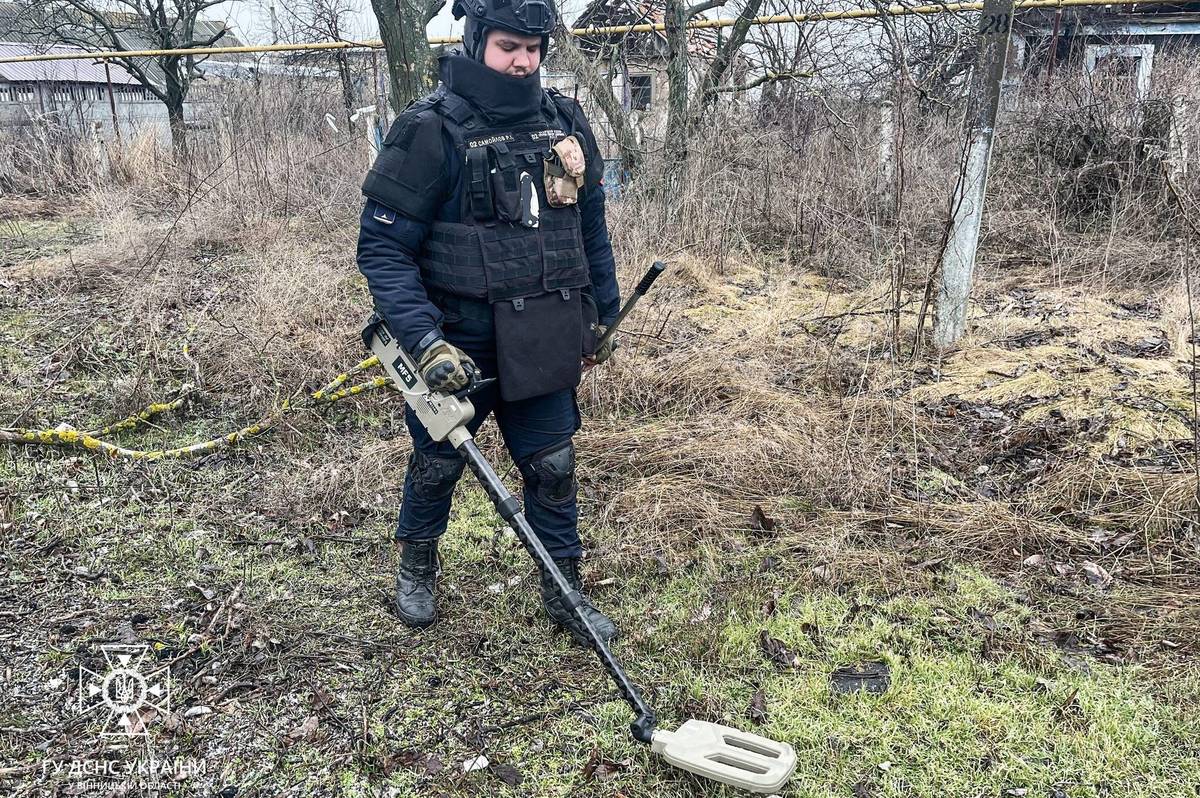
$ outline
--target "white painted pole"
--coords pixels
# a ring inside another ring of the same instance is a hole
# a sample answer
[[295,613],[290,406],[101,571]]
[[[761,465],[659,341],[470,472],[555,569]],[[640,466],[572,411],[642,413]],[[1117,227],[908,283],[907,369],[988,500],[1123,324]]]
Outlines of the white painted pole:
[[1189,145],[1188,136],[1190,131],[1189,124],[1189,104],[1182,97],[1175,97],[1172,102],[1168,139],[1168,156],[1170,160],[1170,171],[1173,180],[1180,181],[1185,178],[1188,172]]
[[948,348],[957,342],[965,331],[968,306],[982,221],[988,171],[1012,26],[1014,0],[985,0],[979,27],[980,46],[968,100],[966,123],[966,144],[959,179],[953,195],[951,230],[941,264],[941,279],[935,308],[934,343],[937,348]]
[[895,126],[895,106],[891,100],[884,100],[880,106],[880,122],[878,147],[879,157],[879,200],[881,217],[889,218],[894,210],[895,198],[894,194],[895,184],[896,147]]

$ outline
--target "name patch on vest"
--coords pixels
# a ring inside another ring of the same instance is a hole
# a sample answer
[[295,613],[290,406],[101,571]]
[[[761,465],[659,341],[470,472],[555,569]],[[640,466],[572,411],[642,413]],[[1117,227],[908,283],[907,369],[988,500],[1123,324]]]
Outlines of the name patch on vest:
[[466,148],[477,148],[501,143],[528,142],[533,142],[545,140],[556,140],[566,135],[560,128],[549,128],[530,132],[522,131],[484,136],[466,140]]
[[516,140],[514,135],[510,133],[499,134],[476,139],[471,139],[467,141],[467,146],[471,148],[487,146],[492,144],[512,142]]

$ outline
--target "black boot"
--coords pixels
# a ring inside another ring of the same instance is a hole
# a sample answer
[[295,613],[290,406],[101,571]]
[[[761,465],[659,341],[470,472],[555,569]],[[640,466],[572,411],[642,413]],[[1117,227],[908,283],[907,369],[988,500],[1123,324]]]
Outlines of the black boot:
[[[575,616],[575,611],[563,608],[561,598],[553,579],[547,572],[542,571],[541,576],[542,597],[546,611],[552,621],[568,630],[577,642],[587,645],[586,631]],[[592,626],[606,643],[616,638],[618,631],[613,621],[598,610],[586,596],[582,596],[583,602],[581,606]],[[579,558],[555,558],[554,561],[571,587],[577,591],[581,591],[581,581],[579,573]]]
[[396,579],[396,608],[399,616],[409,626],[420,628],[428,627],[436,621],[435,586],[440,564],[437,554],[437,539],[404,542],[400,566]]

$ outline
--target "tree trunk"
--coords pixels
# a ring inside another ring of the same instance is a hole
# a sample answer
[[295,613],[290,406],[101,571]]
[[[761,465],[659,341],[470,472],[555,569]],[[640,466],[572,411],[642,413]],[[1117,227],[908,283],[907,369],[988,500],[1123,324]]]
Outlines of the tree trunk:
[[426,26],[441,3],[431,9],[428,0],[370,0],[378,21],[381,38],[384,44],[389,68],[392,107],[398,114],[412,101],[425,95],[433,88],[436,82],[432,52],[426,40]]
[[687,7],[683,0],[665,0],[665,33],[669,50],[667,70],[668,74],[668,114],[665,147],[668,172],[682,176],[687,154],[687,132],[689,89],[688,83],[689,65],[687,40],[688,32],[685,26],[687,21]]
[[353,118],[355,110],[355,94],[347,56],[345,51],[338,51],[335,56],[341,83],[344,108],[349,133],[353,133],[355,128]]
[[187,159],[187,137],[184,105],[186,96],[186,90],[179,74],[182,65],[177,59],[173,64],[163,63],[165,96],[163,101],[166,106],[173,148],[176,158],[180,160]]
[[713,105],[717,94],[716,90],[734,65],[748,34],[752,22],[759,12],[764,0],[747,0],[740,13],[728,37],[711,60],[693,99],[688,114],[688,134],[693,133],[707,110]]

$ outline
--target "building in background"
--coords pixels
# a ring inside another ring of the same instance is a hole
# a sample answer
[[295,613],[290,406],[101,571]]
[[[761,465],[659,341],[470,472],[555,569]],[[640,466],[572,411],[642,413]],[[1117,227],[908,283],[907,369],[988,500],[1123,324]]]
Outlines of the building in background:
[[[94,58],[0,64],[0,127],[24,127],[53,124],[76,132],[110,139],[117,133],[130,134],[147,126],[154,126],[163,141],[169,142],[170,136],[166,108],[155,95],[117,62],[104,63]],[[86,52],[82,48],[56,40],[39,22],[31,6],[12,2],[0,2],[0,57]],[[239,46],[243,43],[222,22],[200,21],[197,36],[219,35],[218,46]],[[152,49],[158,46],[148,35],[126,29],[119,34],[121,43],[129,50]],[[163,84],[163,76],[153,59],[139,59],[138,63],[156,87]],[[194,120],[200,116],[196,99],[189,98],[185,106],[186,119]]]
[[[79,60],[63,60],[0,64],[0,126],[29,126],[39,123],[55,123],[81,131],[112,131],[115,117],[119,124],[130,130],[148,120],[166,120],[165,109],[155,96],[119,65],[111,63],[106,71],[104,65],[91,59]],[[82,52],[77,48],[60,45],[35,49],[27,44],[0,42],[0,58],[46,53],[62,54]]]
[[[580,37],[577,41],[579,48],[605,72],[612,75],[613,94],[621,101],[640,145],[647,149],[656,149],[662,146],[666,126],[669,92],[668,68],[669,48],[664,31],[623,33]],[[664,22],[666,4],[661,0],[592,0],[571,24],[576,29]],[[569,96],[576,96],[584,105],[606,161],[619,157],[607,120],[574,75],[562,66],[552,50],[543,71],[543,82]],[[702,69],[716,53],[718,33],[708,28],[688,31],[689,62],[689,84],[693,89]]]
[[1029,11],[1018,16],[1013,35],[1022,67],[1049,74],[1055,71],[1080,70],[1109,81],[1127,83],[1132,96],[1139,100],[1150,98],[1155,58],[1174,52],[1200,54],[1200,2],[1178,2],[1147,5],[1100,6],[1071,9]]

